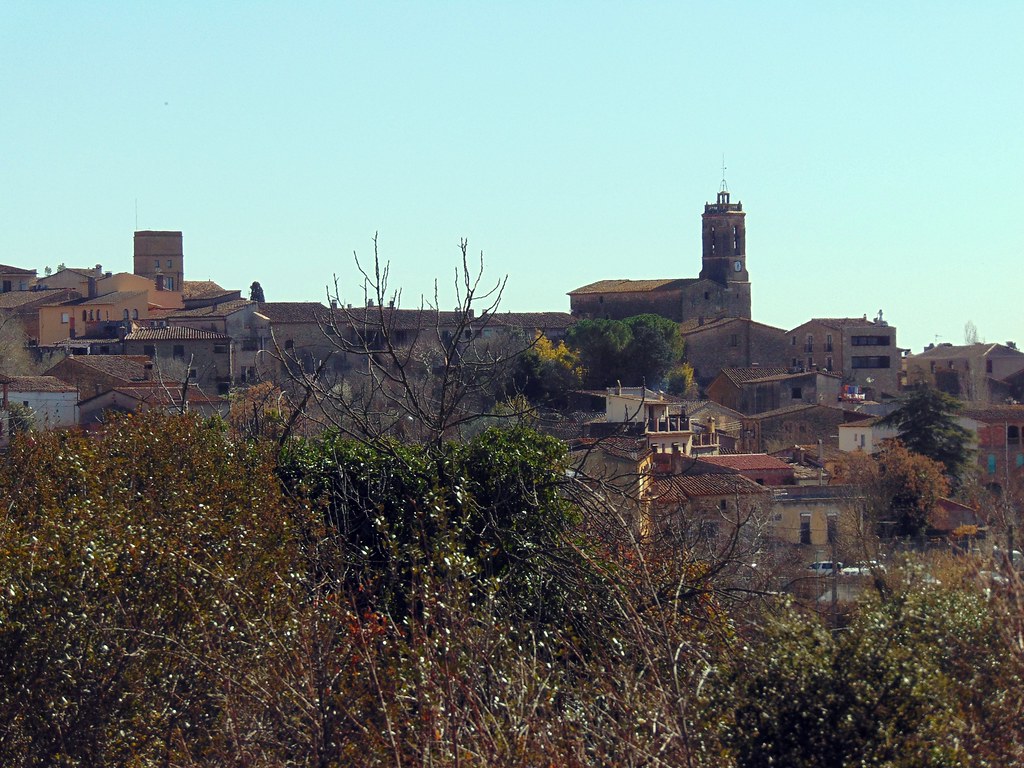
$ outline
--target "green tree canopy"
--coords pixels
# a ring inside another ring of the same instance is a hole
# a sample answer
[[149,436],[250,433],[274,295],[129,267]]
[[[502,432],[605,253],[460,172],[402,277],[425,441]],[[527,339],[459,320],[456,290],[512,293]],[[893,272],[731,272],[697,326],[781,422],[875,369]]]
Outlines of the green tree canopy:
[[972,454],[970,433],[956,422],[956,415],[962,406],[958,400],[925,384],[917,386],[901,399],[900,406],[880,422],[898,429],[900,440],[909,450],[941,463],[955,486],[959,484],[970,463]]
[[831,634],[818,617],[790,609],[769,617],[763,633],[751,639],[730,666],[730,679],[717,691],[725,717],[721,734],[740,768],[783,766],[802,768],[857,765],[913,768],[991,764],[972,755],[966,744],[979,738],[973,730],[990,717],[1000,718],[1004,704],[995,697],[979,697],[976,689],[989,687],[1002,673],[1019,680],[1011,663],[1001,662],[989,649],[999,646],[999,626],[984,598],[976,591],[955,587],[924,588],[918,584],[904,586],[893,598],[867,605],[842,632]]
[[657,315],[645,314],[618,320],[581,320],[570,329],[566,340],[569,347],[576,351],[585,370],[587,383],[592,386],[609,386],[619,382],[628,386],[662,387],[671,371],[681,365],[684,348],[677,323]]

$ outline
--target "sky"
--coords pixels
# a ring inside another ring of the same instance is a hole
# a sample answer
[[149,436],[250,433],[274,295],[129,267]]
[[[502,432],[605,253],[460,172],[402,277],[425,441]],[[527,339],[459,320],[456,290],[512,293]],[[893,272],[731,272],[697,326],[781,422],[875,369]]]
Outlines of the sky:
[[982,341],[1024,343],[1024,229],[1021,225],[1024,160],[1024,2],[644,2],[207,3],[3,1],[0,14],[0,263],[40,270],[61,263],[130,272],[135,229],[182,230],[187,279],[209,279],[244,292],[258,279],[271,301],[321,301],[337,276],[343,303],[364,300],[356,263],[373,264],[374,238],[401,306],[418,306],[423,296],[452,308],[460,240],[466,237],[474,270],[483,258],[483,286],[506,280],[500,308],[510,311],[569,311],[567,292],[596,280],[696,277],[701,265],[700,216],[725,176],[733,199],[744,204],[754,320],[789,330],[813,317],[878,315],[897,327],[899,345],[918,353],[929,342],[963,343],[965,323],[973,323]]

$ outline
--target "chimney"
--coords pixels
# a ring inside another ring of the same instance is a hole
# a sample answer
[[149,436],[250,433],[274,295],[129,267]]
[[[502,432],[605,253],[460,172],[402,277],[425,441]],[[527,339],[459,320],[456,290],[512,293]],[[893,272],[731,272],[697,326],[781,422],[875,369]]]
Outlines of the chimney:
[[144,363],[144,368],[143,381],[153,381],[153,370],[154,366],[152,362],[151,361]]
[[330,300],[330,305],[332,310],[337,310],[338,308],[338,302],[335,298]]

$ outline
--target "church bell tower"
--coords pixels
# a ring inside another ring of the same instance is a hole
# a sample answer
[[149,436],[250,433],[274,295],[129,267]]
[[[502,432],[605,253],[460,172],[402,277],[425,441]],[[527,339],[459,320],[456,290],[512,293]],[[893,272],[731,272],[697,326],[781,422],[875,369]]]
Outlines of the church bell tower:
[[699,277],[713,280],[722,284],[733,283],[750,283],[746,265],[745,247],[746,243],[745,226],[745,217],[741,202],[731,203],[728,189],[723,179],[722,185],[715,203],[706,203],[702,221],[703,248],[702,267]]

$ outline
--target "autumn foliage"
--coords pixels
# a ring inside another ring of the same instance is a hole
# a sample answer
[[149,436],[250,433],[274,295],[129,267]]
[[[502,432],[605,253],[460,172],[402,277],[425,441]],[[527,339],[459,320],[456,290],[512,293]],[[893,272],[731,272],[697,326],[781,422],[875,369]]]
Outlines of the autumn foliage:
[[594,538],[584,520],[601,511],[586,505],[558,443],[521,427],[487,431],[472,441],[435,448],[392,442],[356,442],[334,435],[288,441],[284,451],[257,431],[237,435],[220,422],[151,413],[111,420],[101,434],[36,433],[16,439],[0,470],[0,764],[15,766],[516,766],[1003,765],[1018,764],[1021,653],[1014,649],[1021,600],[1013,584],[987,593],[966,581],[927,587],[893,577],[891,592],[862,607],[838,636],[817,619],[766,594],[742,596],[719,568],[685,546],[651,552],[627,539]]

